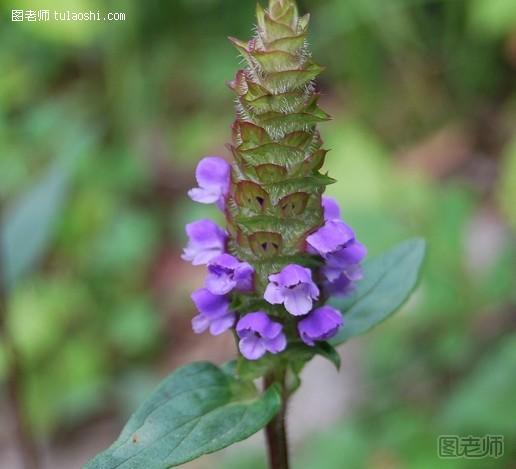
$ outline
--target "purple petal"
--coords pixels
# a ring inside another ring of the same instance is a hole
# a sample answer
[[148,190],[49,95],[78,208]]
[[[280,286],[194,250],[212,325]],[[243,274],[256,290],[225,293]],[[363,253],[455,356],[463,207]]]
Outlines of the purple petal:
[[274,283],[269,283],[266,289],[264,294],[264,298],[268,303],[273,304],[282,304],[284,300],[283,292],[283,288],[279,286]]
[[352,281],[358,281],[362,279],[363,277],[363,273],[362,266],[358,264],[347,267],[344,272],[346,276],[347,277]]
[[339,266],[344,269],[347,266],[360,263],[364,259],[367,254],[367,250],[365,246],[359,242],[355,241],[345,246],[337,251],[327,256],[327,264],[334,266]]
[[266,349],[262,339],[256,336],[250,336],[240,340],[239,344],[239,348],[241,352],[244,357],[250,360],[257,360],[264,356],[266,352]]
[[296,264],[291,264],[284,267],[278,276],[274,276],[269,277],[270,280],[273,277],[277,279],[280,286],[289,287],[297,285],[301,283],[312,283],[312,274],[310,269],[300,266]]
[[198,188],[194,188],[188,191],[188,195],[193,201],[201,203],[208,204],[218,202],[221,196],[220,190],[210,189]]
[[202,203],[212,203],[216,202],[220,203],[228,192],[230,184],[230,165],[223,159],[219,157],[206,157],[199,162],[196,171],[196,177],[199,187],[189,191],[189,196],[195,201]]
[[306,241],[309,248],[324,257],[329,254],[335,252],[346,245],[348,243],[354,240],[354,234],[351,228],[342,221],[334,220],[326,221],[322,227],[312,234],[307,237]]
[[207,263],[224,252],[227,235],[223,230],[210,220],[200,220],[186,225],[186,232],[189,238],[188,244],[184,251],[182,258],[193,263],[193,265],[201,265]]
[[209,188],[222,188],[222,192],[226,193],[229,188],[230,182],[230,164],[222,158],[217,156],[210,156],[202,159],[199,163],[196,170],[196,178],[200,187]]
[[287,345],[287,341],[286,337],[284,333],[279,333],[275,338],[271,339],[263,339],[264,345],[267,351],[274,354],[279,353],[285,350]]
[[226,296],[215,295],[208,290],[204,288],[196,291],[191,295],[192,300],[200,313],[211,319],[219,318],[229,313],[229,300]]
[[234,278],[236,282],[236,289],[241,292],[249,292],[253,290],[253,280],[254,270],[252,266],[246,262],[242,262],[235,270]]
[[325,293],[329,296],[344,296],[350,294],[354,290],[355,286],[354,282],[345,274],[343,273],[335,279],[324,284]]
[[236,331],[240,338],[248,336],[249,331],[256,333],[261,337],[272,339],[278,336],[283,330],[283,326],[279,323],[271,320],[265,312],[259,311],[257,312],[249,313],[242,317],[237,324]]
[[329,306],[324,306],[314,310],[312,313],[298,323],[298,331],[301,338],[307,345],[313,346],[316,341],[328,340],[335,335],[343,324],[343,319],[341,313],[337,310]]
[[205,287],[212,293],[218,295],[223,295],[227,294],[232,291],[236,287],[236,282],[231,277],[226,274],[217,275],[212,273],[209,273],[205,281]]
[[341,215],[340,208],[338,202],[334,198],[326,196],[322,196],[322,203],[325,221],[336,220],[340,219]]
[[254,271],[251,265],[245,262],[241,262],[233,256],[227,254],[223,254],[209,261],[208,270],[208,275],[204,286],[213,293],[221,295],[226,294],[235,288],[241,291],[251,291],[253,284],[253,277]]
[[210,326],[210,333],[215,336],[219,335],[231,328],[234,324],[236,320],[236,315],[233,313],[229,313],[219,318],[213,319]]
[[202,314],[198,314],[191,320],[193,332],[197,334],[200,334],[206,331],[210,326],[210,321],[207,316],[206,316]]
[[[301,284],[289,290],[284,290],[284,295],[285,299],[284,304],[286,310],[291,314],[295,316],[302,316],[308,314],[312,308],[313,303],[311,294],[310,293],[310,286],[306,284]],[[320,292],[317,288],[317,294]]]

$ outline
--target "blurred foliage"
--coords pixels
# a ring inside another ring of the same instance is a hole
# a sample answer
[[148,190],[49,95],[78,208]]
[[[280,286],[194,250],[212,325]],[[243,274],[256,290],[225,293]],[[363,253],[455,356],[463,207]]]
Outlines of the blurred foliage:
[[[311,10],[314,20],[311,38],[315,60],[328,67],[320,84],[326,107],[336,120],[321,129],[330,152],[327,170],[340,181],[329,189],[342,203],[345,217],[374,255],[407,237],[424,236],[429,245],[428,259],[420,290],[398,319],[391,320],[363,340],[360,365],[364,370],[363,398],[348,421],[311,439],[296,457],[296,467],[340,469],[343,456],[351,467],[439,467],[435,455],[435,438],[441,433],[504,433],[507,443],[505,460],[486,460],[483,467],[501,467],[515,457],[514,396],[516,284],[516,9],[514,0],[302,0],[301,8]],[[24,402],[34,429],[47,439],[63,429],[77,428],[107,410],[124,413],[136,394],[144,391],[170,353],[181,357],[180,337],[191,312],[187,292],[199,279],[179,261],[184,222],[214,212],[191,204],[184,195],[193,182],[193,167],[206,154],[228,154],[223,145],[229,140],[233,109],[224,81],[231,79],[239,63],[225,36],[248,37],[255,2],[236,0],[203,0],[149,1],[47,0],[47,9],[124,11],[127,22],[89,22],[10,23],[10,8],[32,8],[31,0],[5,0],[0,6],[0,202],[11,207],[40,180],[57,157],[75,165],[74,178],[51,245],[37,273],[25,278],[11,294],[8,323],[23,359]],[[253,455],[238,454],[233,462],[224,460],[222,468],[252,467]],[[469,468],[468,462],[456,461],[445,467]],[[6,376],[0,347],[0,376]]]

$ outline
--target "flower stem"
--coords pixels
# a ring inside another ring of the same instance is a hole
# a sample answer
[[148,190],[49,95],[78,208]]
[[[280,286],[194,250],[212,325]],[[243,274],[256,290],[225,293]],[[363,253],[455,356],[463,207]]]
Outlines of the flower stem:
[[280,385],[282,397],[282,406],[279,412],[267,426],[265,430],[268,452],[270,469],[289,469],[289,459],[288,442],[286,424],[286,417],[288,401],[288,397],[285,386],[285,373],[283,372],[280,376],[272,374],[265,376],[265,387],[267,388],[276,383]]

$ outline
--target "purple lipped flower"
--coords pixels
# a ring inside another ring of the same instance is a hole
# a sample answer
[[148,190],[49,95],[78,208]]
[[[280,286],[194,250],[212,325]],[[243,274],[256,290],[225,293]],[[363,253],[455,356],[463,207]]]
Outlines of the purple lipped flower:
[[273,354],[281,352],[286,349],[287,343],[286,337],[283,332],[283,328],[282,324],[271,320],[267,314],[261,311],[246,314],[237,322],[236,331],[240,339],[239,344],[239,348],[243,356],[250,360],[257,360],[264,356],[267,351]]
[[208,275],[205,282],[205,286],[211,293],[219,295],[224,295],[235,289],[241,292],[250,292],[253,288],[253,277],[254,269],[248,262],[241,262],[233,256],[228,254],[221,254],[209,262],[208,267]]
[[226,232],[213,222],[209,220],[200,220],[186,225],[186,232],[189,238],[189,242],[183,252],[182,259],[190,262],[194,265],[202,265],[207,263],[224,252],[227,236]]
[[336,278],[346,267],[360,263],[367,254],[367,249],[363,244],[356,240],[353,230],[341,220],[333,220],[326,221],[324,225],[306,238],[309,253],[321,255],[325,260],[327,276],[331,277],[331,271],[334,270],[334,278]]
[[[327,296],[345,296],[349,294],[354,290],[356,285],[355,282],[363,277],[352,279],[346,272],[342,272],[336,277],[331,280],[327,279],[323,282],[323,287],[324,291]],[[361,266],[356,266],[357,270],[361,270]],[[357,274],[353,274],[354,276],[358,276]]]
[[211,156],[213,157],[206,157],[200,161],[196,169],[196,177],[199,187],[191,189],[188,194],[192,200],[205,204],[216,203],[221,210],[224,210],[224,206],[225,198],[229,191],[230,183],[230,176],[231,166],[221,157]]
[[294,264],[290,264],[283,268],[281,272],[277,274],[273,274],[269,276],[269,283],[265,291],[264,297],[266,301],[272,304],[284,304],[286,310],[291,314],[295,316],[301,316],[306,314],[312,309],[313,301],[319,297],[319,289],[312,279],[312,273],[310,269]]
[[343,324],[343,319],[340,312],[330,306],[323,306],[314,310],[305,318],[298,323],[298,332],[303,342],[310,346],[314,346],[316,341],[325,341],[335,336]]
[[324,221],[336,220],[340,220],[341,214],[340,207],[338,203],[334,198],[327,196],[322,196],[322,204],[324,216]]
[[306,240],[309,252],[313,254],[318,254],[325,258],[329,255],[337,252],[343,248],[351,244],[355,241],[355,235],[352,229],[341,220],[334,220],[333,219],[325,222],[323,226],[313,233],[308,236]]
[[200,313],[192,319],[192,327],[195,333],[199,334],[209,329],[212,335],[219,335],[229,329],[235,324],[236,318],[235,313],[231,312],[229,305],[229,299],[225,296],[215,295],[208,290],[204,288],[194,292],[191,297],[195,305]]

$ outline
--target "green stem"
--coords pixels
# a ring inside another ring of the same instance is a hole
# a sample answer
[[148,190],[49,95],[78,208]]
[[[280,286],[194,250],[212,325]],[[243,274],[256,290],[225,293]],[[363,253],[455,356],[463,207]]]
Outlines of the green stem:
[[288,397],[285,385],[285,374],[283,371],[279,376],[271,374],[265,377],[265,387],[267,388],[276,383],[281,386],[282,402],[282,406],[279,412],[267,426],[265,430],[268,452],[270,469],[289,469],[289,457],[288,442],[286,424],[286,417],[288,401]]

